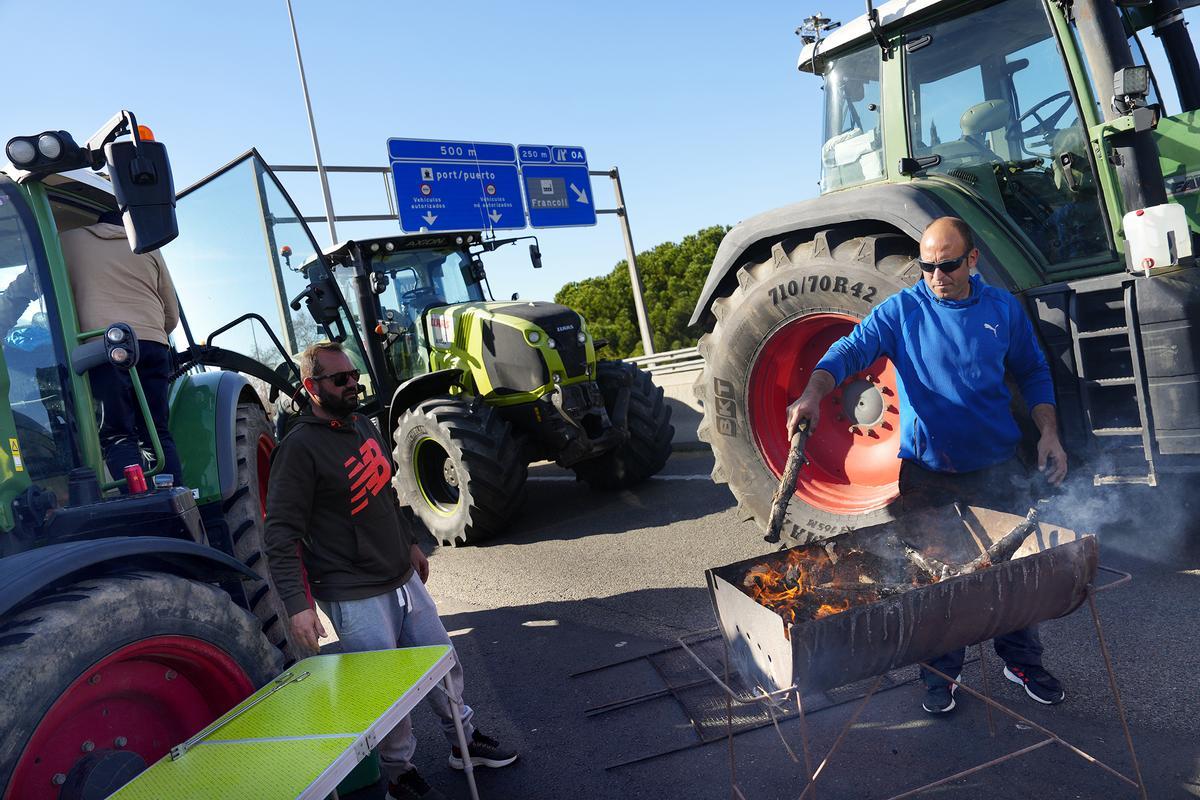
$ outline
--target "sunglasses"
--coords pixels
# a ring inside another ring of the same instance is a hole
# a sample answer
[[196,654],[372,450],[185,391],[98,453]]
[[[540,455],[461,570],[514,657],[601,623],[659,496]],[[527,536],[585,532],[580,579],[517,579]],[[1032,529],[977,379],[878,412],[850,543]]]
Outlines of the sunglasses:
[[361,374],[358,369],[351,369],[351,370],[318,376],[313,376],[313,381],[330,380],[338,388],[344,387],[352,380],[358,384]]
[[937,270],[941,270],[944,273],[951,273],[957,270],[967,261],[970,251],[969,251],[962,256],[937,262],[929,262],[919,259],[917,261],[921,270],[927,273],[932,273]]

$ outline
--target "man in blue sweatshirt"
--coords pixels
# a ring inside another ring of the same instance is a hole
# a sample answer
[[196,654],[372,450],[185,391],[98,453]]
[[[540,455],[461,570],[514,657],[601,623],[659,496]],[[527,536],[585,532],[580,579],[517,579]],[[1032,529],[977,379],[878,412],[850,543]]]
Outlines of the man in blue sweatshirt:
[[[1067,472],[1067,459],[1058,435],[1052,379],[1029,318],[1014,295],[986,284],[973,271],[979,256],[969,227],[957,217],[942,217],[929,224],[921,237],[919,262],[924,280],[886,299],[846,336],[835,342],[817,365],[803,393],[788,409],[788,438],[803,418],[817,426],[821,400],[845,379],[864,370],[882,355],[895,365],[900,400],[901,446],[900,497],[903,510],[962,501],[1019,512],[1022,495],[1028,499],[1029,478],[1016,453],[1021,435],[1010,409],[1011,395],[1005,383],[1006,370],[1015,379],[1040,434],[1037,446],[1038,468],[1053,486],[1061,483]],[[1060,683],[1042,667],[1042,646],[1035,626],[995,639],[995,649],[1005,664],[1004,677],[1023,686],[1030,697],[1043,704],[1059,704],[1066,695]],[[956,686],[922,669],[928,693],[922,707],[931,714],[953,711]],[[931,661],[931,665],[948,675],[960,675],[966,651],[961,649]]]

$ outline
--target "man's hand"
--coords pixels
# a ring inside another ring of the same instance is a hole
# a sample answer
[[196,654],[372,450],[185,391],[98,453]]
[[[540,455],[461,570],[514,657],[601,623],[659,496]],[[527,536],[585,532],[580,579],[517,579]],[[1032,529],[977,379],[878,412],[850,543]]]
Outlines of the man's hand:
[[1047,435],[1042,435],[1039,440],[1037,448],[1038,456],[1038,469],[1045,474],[1048,481],[1052,486],[1059,486],[1067,474],[1067,457],[1064,449],[1056,433]]
[[319,650],[318,639],[327,635],[315,610],[310,608],[291,616],[291,626],[294,638],[310,651],[315,653]]
[[810,432],[817,427],[819,415],[819,407],[821,400],[835,388],[835,382],[832,374],[822,369],[814,371],[807,385],[799,398],[788,406],[787,413],[787,437],[789,441],[795,433],[802,419],[808,419]]
[[428,559],[418,545],[415,543],[410,546],[410,562],[423,583],[427,583],[430,569]]

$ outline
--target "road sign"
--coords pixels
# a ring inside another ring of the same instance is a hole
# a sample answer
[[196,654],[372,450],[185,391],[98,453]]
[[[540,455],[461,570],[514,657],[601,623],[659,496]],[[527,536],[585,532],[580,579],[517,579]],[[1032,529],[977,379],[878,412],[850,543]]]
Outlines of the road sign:
[[596,225],[596,214],[585,150],[579,147],[535,145],[517,145],[531,228],[543,228]]
[[511,144],[409,139],[388,139],[388,147],[401,227],[405,232],[525,228],[526,223],[515,150]]

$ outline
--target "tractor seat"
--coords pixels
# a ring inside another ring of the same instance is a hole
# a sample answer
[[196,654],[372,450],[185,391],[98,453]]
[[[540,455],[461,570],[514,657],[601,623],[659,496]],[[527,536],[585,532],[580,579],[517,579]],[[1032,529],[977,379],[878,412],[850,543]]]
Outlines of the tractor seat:
[[931,151],[942,156],[943,160],[964,163],[998,163],[1003,160],[987,146],[984,134],[1005,127],[1010,120],[1011,105],[1004,99],[994,99],[975,104],[964,111],[960,118],[961,138],[935,145]]

